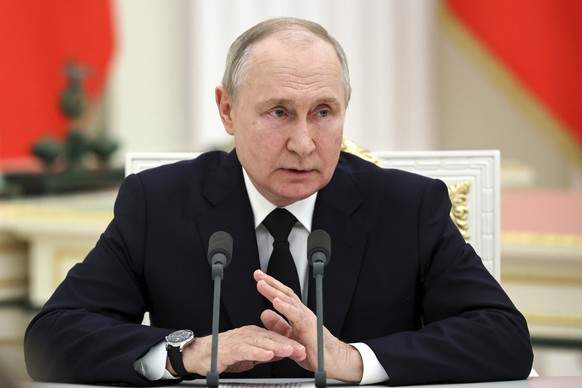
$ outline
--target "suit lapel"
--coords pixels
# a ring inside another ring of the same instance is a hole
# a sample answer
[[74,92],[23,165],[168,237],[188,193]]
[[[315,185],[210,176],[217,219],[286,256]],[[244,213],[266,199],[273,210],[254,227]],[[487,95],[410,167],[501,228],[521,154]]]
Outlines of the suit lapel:
[[[360,194],[347,174],[342,169],[336,169],[336,172],[328,185],[319,192],[314,213],[312,230],[321,229],[327,231],[331,238],[331,260],[326,267],[323,281],[324,303],[324,324],[334,335],[339,336],[347,313],[349,308],[356,285],[366,240],[366,228],[353,221],[362,201]],[[315,312],[315,283],[310,268],[310,280],[308,298],[308,306]]]
[[[215,207],[197,220],[203,244],[207,250],[209,237],[216,231],[223,230],[231,234],[233,238],[233,257],[229,266],[225,270],[222,286],[222,302],[233,326],[237,327],[252,324],[261,326],[260,315],[265,307],[264,299],[258,292],[252,274],[260,266],[252,211],[244,183],[241,167],[234,150],[217,169],[204,189],[204,195]],[[334,176],[328,185],[319,192],[314,212],[312,230],[323,229],[330,234],[332,241],[331,261],[325,270],[324,284],[324,324],[335,335],[339,335],[349,308],[356,285],[366,240],[366,228],[354,220],[362,201],[361,196],[348,175],[341,169],[336,169]],[[308,306],[315,312],[315,282],[310,273],[308,300]],[[236,276],[238,281],[229,281]]]
[[260,315],[264,308],[264,299],[258,292],[252,275],[254,271],[260,267],[252,210],[245,187],[241,167],[233,150],[219,167],[204,189],[204,195],[215,207],[197,220],[203,244],[207,248],[209,238],[215,231],[222,230],[231,234],[233,238],[233,253],[231,263],[224,271],[224,279],[222,283],[221,300],[228,316],[233,326],[238,327],[252,324],[261,326]]

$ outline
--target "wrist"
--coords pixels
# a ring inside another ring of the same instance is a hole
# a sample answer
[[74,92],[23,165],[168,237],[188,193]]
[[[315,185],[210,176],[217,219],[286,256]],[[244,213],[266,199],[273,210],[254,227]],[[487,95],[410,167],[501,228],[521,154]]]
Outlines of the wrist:
[[327,359],[326,362],[326,368],[328,372],[327,378],[335,379],[341,381],[359,384],[363,376],[363,361],[360,352],[354,347],[344,342],[338,341],[338,345],[336,351],[329,353],[335,355],[328,370],[327,365]]
[[189,372],[202,376],[205,376],[210,369],[211,349],[211,343],[208,336],[205,337],[196,337],[195,340],[186,347],[183,352],[183,361],[186,368]]

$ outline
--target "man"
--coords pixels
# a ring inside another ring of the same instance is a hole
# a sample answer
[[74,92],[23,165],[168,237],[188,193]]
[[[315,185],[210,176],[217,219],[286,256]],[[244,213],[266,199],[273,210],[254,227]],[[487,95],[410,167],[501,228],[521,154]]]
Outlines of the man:
[[[314,287],[306,257],[306,239],[311,230],[322,229],[331,234],[333,257],[325,275],[325,364],[328,377],[348,382],[404,384],[449,381],[476,381],[526,378],[533,362],[527,324],[450,220],[447,191],[443,182],[395,170],[386,170],[340,151],[344,119],[351,92],[346,57],[338,43],[319,25],[299,19],[281,18],[265,21],[245,32],[231,45],[222,86],[216,88],[216,101],[225,130],[234,137],[236,149],[230,153],[208,152],[193,160],[156,168],[128,177],[119,190],[114,219],[82,264],[77,264],[28,328],[25,343],[27,368],[34,379],[92,383],[99,382],[155,384],[171,378],[204,376],[210,367],[210,341],[213,287],[206,255],[210,235],[219,229],[229,232],[234,239],[233,260],[225,272],[222,290],[218,367],[222,377],[298,377],[317,368],[316,318],[314,314]],[[286,208],[296,219],[289,240],[300,289],[296,291],[267,274],[272,239],[267,217],[274,208]],[[185,338],[182,352],[174,352],[171,333],[181,329],[192,330],[194,338]],[[150,312],[151,326],[139,325],[146,310]],[[301,369],[281,372],[279,366],[286,363]]]

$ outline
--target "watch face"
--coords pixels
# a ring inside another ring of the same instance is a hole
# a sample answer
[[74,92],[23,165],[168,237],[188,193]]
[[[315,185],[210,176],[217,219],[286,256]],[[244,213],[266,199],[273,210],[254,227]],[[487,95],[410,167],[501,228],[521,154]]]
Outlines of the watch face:
[[172,333],[167,336],[166,339],[168,342],[177,344],[185,342],[193,338],[193,332],[190,330],[180,330]]

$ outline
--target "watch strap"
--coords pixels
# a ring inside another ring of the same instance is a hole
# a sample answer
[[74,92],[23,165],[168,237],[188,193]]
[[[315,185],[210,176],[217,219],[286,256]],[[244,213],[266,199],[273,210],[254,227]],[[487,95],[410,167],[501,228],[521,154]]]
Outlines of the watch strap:
[[184,366],[182,357],[182,353],[179,347],[171,347],[171,346],[167,348],[167,352],[171,365],[178,377],[183,378],[195,378],[196,374],[190,373],[186,370]]

